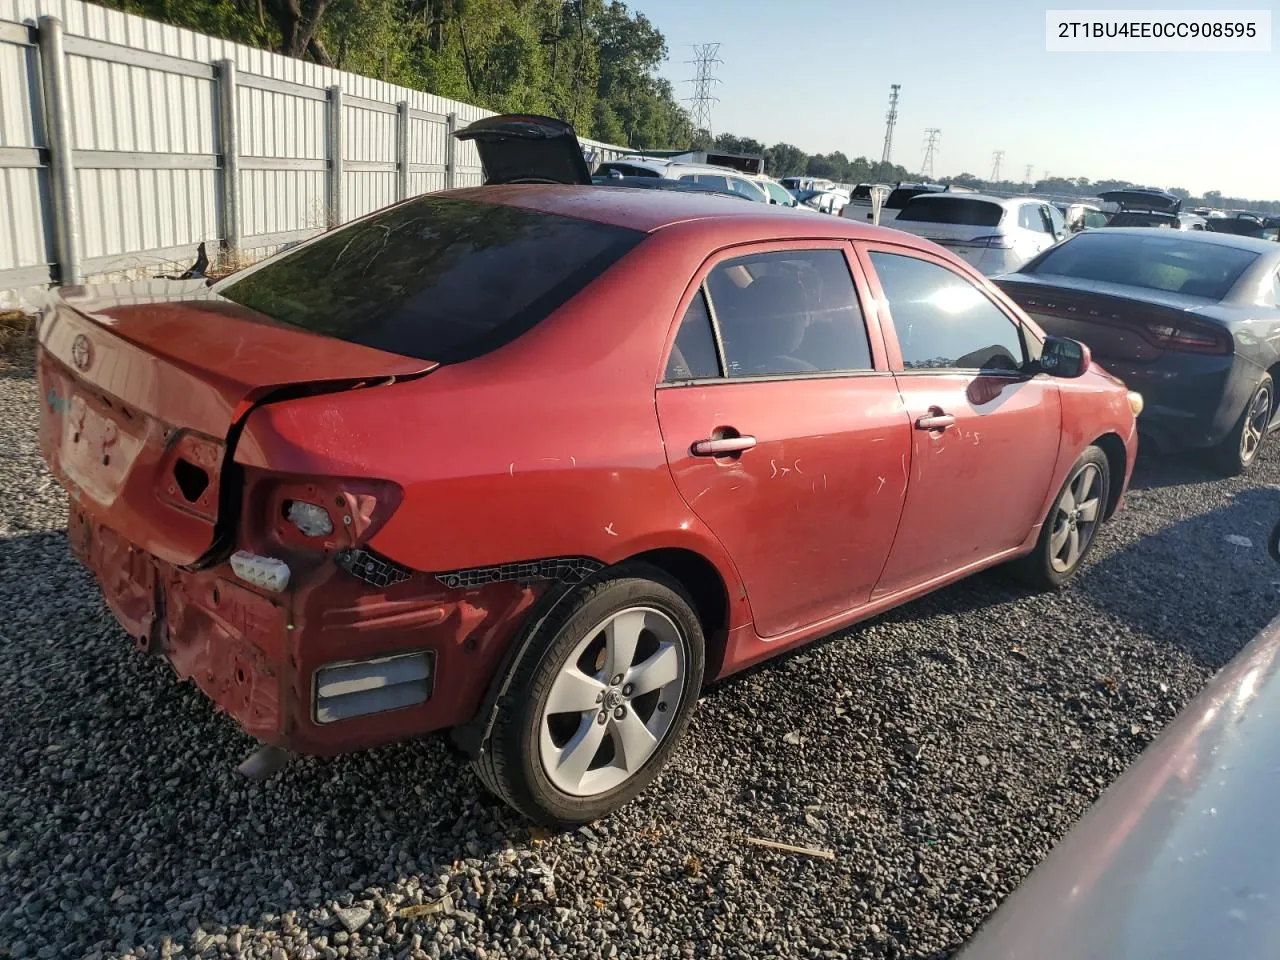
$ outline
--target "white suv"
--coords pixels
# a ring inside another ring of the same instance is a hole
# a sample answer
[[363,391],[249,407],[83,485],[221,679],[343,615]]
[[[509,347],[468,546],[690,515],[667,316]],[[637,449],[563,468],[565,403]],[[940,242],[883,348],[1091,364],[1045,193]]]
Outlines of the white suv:
[[699,164],[690,164],[658,159],[638,157],[622,157],[600,164],[595,171],[595,176],[658,177],[696,183],[719,191],[736,193],[759,203],[770,203],[770,194],[752,178],[731,168]]
[[928,193],[911,198],[893,222],[893,228],[930,239],[944,246],[988,276],[1012,272],[1036,255],[1066,237],[1068,233],[1062,213],[1048,202],[1031,197],[1003,198],[974,194]]

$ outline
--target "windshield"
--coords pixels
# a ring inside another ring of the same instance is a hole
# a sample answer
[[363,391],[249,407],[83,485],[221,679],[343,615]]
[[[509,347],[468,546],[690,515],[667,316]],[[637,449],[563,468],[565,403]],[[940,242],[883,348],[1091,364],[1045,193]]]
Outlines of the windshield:
[[1118,284],[1205,298],[1216,301],[1222,300],[1240,277],[1258,257],[1257,253],[1217,243],[1201,242],[1176,236],[1138,235],[1103,230],[1085,233],[1055,247],[1025,268],[1024,272],[1039,275],[1051,275]]
[[216,285],[214,292],[276,321],[319,334],[420,359],[449,363],[470,359],[503,345],[538,323],[644,238],[642,232],[517,208],[428,195],[360,220]]
[[999,204],[981,200],[963,199],[946,196],[921,195],[913,198],[906,204],[897,220],[933,223],[994,227],[999,224],[1004,214],[1004,208]]

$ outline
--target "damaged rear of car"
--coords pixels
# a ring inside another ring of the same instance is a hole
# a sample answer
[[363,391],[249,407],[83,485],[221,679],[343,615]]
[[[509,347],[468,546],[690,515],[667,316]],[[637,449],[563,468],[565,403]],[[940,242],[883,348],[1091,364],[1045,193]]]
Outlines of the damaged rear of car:
[[[462,600],[444,567],[426,572],[409,564],[396,515],[405,497],[407,461],[425,457],[431,438],[403,437],[406,450],[383,456],[399,410],[440,367],[478,357],[526,333],[640,241],[638,232],[506,206],[426,195],[371,215],[212,285],[200,280],[122,288],[67,288],[44,315],[39,329],[40,446],[51,470],[70,495],[69,536],[73,552],[97,576],[109,607],[140,648],[166,656],[180,677],[192,680],[248,733],[267,744],[298,752],[333,753],[447,727],[468,716],[492,667],[466,672],[471,681],[436,690],[435,675],[455,658],[492,661],[532,597],[526,586],[502,578]],[[379,535],[390,528],[395,544],[379,550]],[[371,394],[384,420],[368,420]]]

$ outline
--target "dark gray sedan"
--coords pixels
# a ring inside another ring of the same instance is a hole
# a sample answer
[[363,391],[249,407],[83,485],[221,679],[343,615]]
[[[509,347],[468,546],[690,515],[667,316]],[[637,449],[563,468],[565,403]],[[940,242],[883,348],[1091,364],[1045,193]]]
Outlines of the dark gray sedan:
[[1137,229],[1085,231],[1047,250],[1014,273],[993,279],[1049,333],[1085,342],[1098,363],[1144,397],[1145,408],[1137,422],[1145,440],[1165,451],[1205,450],[1223,473],[1240,474],[1250,467],[1266,434],[1276,426],[1276,380],[1280,378],[1280,243],[1218,233]]

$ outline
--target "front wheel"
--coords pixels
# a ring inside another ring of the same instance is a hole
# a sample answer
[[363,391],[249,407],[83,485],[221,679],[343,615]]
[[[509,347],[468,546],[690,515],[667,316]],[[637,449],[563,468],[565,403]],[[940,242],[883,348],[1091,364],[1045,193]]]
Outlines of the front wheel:
[[474,767],[490,791],[530,818],[550,826],[567,827],[598,819],[630,801],[658,774],[690,720],[702,683],[705,653],[701,625],[684,590],[659,571],[645,567],[619,571],[616,577],[583,588],[562,613],[543,625],[532,641],[533,647],[517,666],[489,739]]
[[1264,374],[1233,428],[1224,440],[1210,451],[1211,458],[1219,471],[1227,476],[1237,476],[1248,472],[1257,458],[1258,452],[1267,433],[1275,403],[1273,381],[1269,374]]
[[1055,589],[1063,586],[1073,577],[1093,543],[1098,528],[1104,518],[1110,490],[1110,466],[1104,452],[1096,446],[1090,446],[1081,455],[1073,466],[1049,512],[1033,552],[1015,563],[1012,568],[1023,579],[1032,585],[1043,589]]

